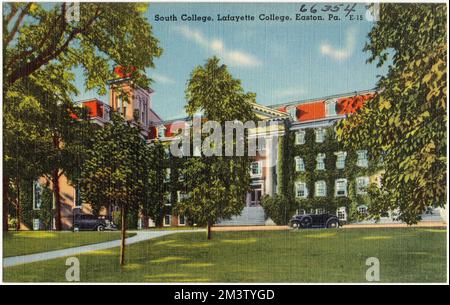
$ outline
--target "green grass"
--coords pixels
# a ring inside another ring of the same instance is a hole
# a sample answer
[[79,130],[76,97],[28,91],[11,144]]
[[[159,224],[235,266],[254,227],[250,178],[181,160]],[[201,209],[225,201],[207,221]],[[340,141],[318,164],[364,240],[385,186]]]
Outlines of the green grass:
[[[75,233],[67,231],[60,232],[48,231],[24,231],[20,232],[8,232],[3,234],[3,256],[7,257],[30,254],[55,250],[103,242],[120,239],[120,232],[110,232],[106,231],[102,232],[79,232]],[[128,236],[136,235],[134,233],[129,233]]]
[[[118,266],[118,248],[79,255],[81,272],[81,281],[88,282],[365,282],[366,258],[377,257],[380,262],[380,272],[381,282],[446,282],[446,229],[406,228],[390,229],[355,229],[241,232],[213,232],[213,240],[205,241],[205,232],[179,233],[127,246],[127,265],[123,269]],[[64,258],[2,269],[4,281],[64,282],[67,268]]]

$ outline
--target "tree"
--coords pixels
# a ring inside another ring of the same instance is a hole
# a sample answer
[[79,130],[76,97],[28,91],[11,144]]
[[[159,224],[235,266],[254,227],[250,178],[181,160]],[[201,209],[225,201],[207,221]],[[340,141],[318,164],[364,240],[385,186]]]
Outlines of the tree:
[[[7,177],[13,178],[13,183],[18,191],[21,178],[30,181],[44,175],[52,184],[53,193],[55,200],[55,224],[56,230],[61,230],[61,199],[59,185],[59,180],[62,175],[66,175],[71,182],[76,182],[90,140],[89,136],[93,127],[88,118],[87,108],[75,107],[68,95],[74,90],[69,86],[64,86],[65,76],[58,65],[49,64],[48,66],[14,84],[7,93],[8,103],[4,105],[5,115],[4,120],[5,152],[4,157]],[[20,215],[20,194],[16,194],[18,215]],[[53,84],[39,81],[43,78],[53,79]]]
[[106,207],[115,206],[119,208],[121,220],[121,244],[120,265],[125,265],[125,250],[126,218],[128,213],[136,211],[144,202],[152,204],[146,200],[146,187],[148,180],[149,151],[144,140],[141,136],[138,128],[131,126],[131,122],[125,122],[123,118],[113,113],[112,123],[95,132],[93,148],[89,150],[88,157],[83,167],[80,184],[83,201],[89,203],[97,210]]
[[416,223],[427,206],[444,206],[446,201],[446,135],[447,118],[446,99],[447,95],[446,70],[447,47],[446,40],[446,6],[442,4],[395,4],[381,3],[380,8],[380,18],[369,34],[369,41],[363,50],[370,52],[369,62],[377,61],[379,67],[391,57],[392,63],[387,74],[379,79],[377,95],[361,109],[347,119],[341,121],[338,127],[338,138],[347,148],[368,148],[374,159],[382,159],[384,166],[382,189],[370,191],[375,199],[369,208],[372,214],[379,215],[388,210],[398,210],[400,219],[410,224]]
[[[228,218],[241,212],[245,204],[245,200],[249,185],[249,177],[250,159],[248,155],[240,156],[223,156],[215,154],[209,157],[204,154],[200,157],[191,157],[186,160],[184,172],[188,194],[187,198],[181,201],[177,206],[178,211],[194,219],[197,224],[207,226],[207,238],[211,240],[211,226],[221,218]],[[220,65],[218,58],[214,57],[206,62],[205,66],[197,66],[191,74],[186,93],[188,103],[186,107],[188,114],[192,116],[199,111],[203,111],[203,115],[209,120],[219,122],[223,129],[226,121],[238,120],[244,122],[255,119],[250,102],[255,101],[255,95],[251,93],[244,93],[240,80],[234,79],[228,71],[226,65]],[[225,144],[216,144],[218,149],[223,153]],[[234,148],[236,148],[236,141],[233,142]]]
[[134,67],[133,72],[136,82],[143,86],[150,80],[142,73],[145,68],[154,66],[153,60],[160,55],[162,51],[158,45],[158,41],[153,35],[151,26],[144,15],[149,4],[139,3],[80,3],[74,4],[64,3],[47,6],[36,3],[5,3],[3,15],[3,47],[4,57],[3,74],[6,88],[19,80],[27,77],[50,63],[61,62],[68,72],[74,67],[81,66],[85,74],[85,85],[87,89],[97,88],[102,94],[106,93],[106,81],[112,78],[111,63],[128,67]]
[[[47,131],[47,127],[38,117],[46,103],[42,98],[42,92],[53,93],[53,98],[57,97],[59,103],[69,106],[73,109],[71,98],[79,93],[73,84],[74,78],[73,69],[78,67],[83,70],[85,90],[95,89],[101,94],[105,94],[107,81],[114,77],[111,65],[124,66],[123,74],[134,78],[134,83],[146,88],[151,80],[145,76],[144,69],[148,67],[154,67],[154,58],[161,55],[162,50],[158,45],[158,41],[153,35],[151,26],[144,15],[148,5],[140,3],[88,3],[72,4],[66,3],[46,5],[30,2],[28,3],[5,3],[3,13],[3,63],[4,97],[3,101],[4,113],[11,110],[4,122],[4,145],[4,161],[8,168],[13,165],[17,168],[21,167],[25,170],[26,164],[20,164],[19,159],[25,162],[31,159],[25,154],[26,150],[18,149],[21,145],[37,148],[42,147],[38,130]],[[8,206],[11,199],[8,192],[14,179],[10,171],[6,171],[3,180],[3,216],[3,227],[7,231]],[[46,155],[42,155],[39,159],[33,155],[35,162],[27,162],[32,167],[45,160]],[[22,111],[15,111],[18,95],[22,100],[20,104]],[[33,175],[38,176],[43,172],[33,168]],[[55,112],[52,120],[58,120],[59,112]],[[12,124],[22,128],[8,130]],[[23,109],[34,109],[25,115]],[[16,157],[12,158],[14,149],[18,153]],[[55,148],[60,140],[55,137]],[[80,14],[72,14],[78,10]],[[23,122],[18,126],[17,122]]]
[[149,217],[157,223],[161,223],[162,219],[162,213],[164,209],[164,167],[165,151],[161,142],[154,142],[146,147],[147,164],[146,166],[147,174],[145,175],[146,179],[144,182],[145,194],[145,200],[142,204],[141,209],[145,217]]

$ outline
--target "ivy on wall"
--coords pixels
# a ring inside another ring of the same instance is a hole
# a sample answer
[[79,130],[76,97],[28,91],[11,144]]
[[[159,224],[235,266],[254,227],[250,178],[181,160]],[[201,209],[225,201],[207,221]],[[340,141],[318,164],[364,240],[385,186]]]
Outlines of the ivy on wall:
[[[280,145],[281,157],[279,167],[279,193],[286,197],[291,202],[291,206],[296,208],[290,211],[291,217],[295,210],[304,210],[308,213],[322,208],[325,212],[335,214],[338,208],[345,207],[347,211],[347,218],[349,221],[358,219],[364,216],[357,213],[357,206],[362,205],[370,205],[370,198],[366,195],[357,194],[356,189],[356,177],[370,176],[380,170],[378,162],[371,159],[370,152],[367,155],[369,164],[367,168],[357,166],[357,155],[356,151],[346,151],[347,155],[345,161],[345,165],[343,169],[336,169],[336,163],[337,157],[334,152],[344,151],[343,147],[336,139],[335,135],[334,124],[330,126],[324,127],[326,132],[325,139],[322,143],[316,143],[314,128],[309,128],[305,129],[305,144],[295,144],[295,135],[296,131],[287,131]],[[347,178],[347,197],[335,197],[335,181],[340,178]],[[294,189],[297,181],[306,183],[308,194],[307,198],[296,198]],[[320,197],[315,197],[315,182],[322,180],[326,182],[326,196]],[[316,170],[317,163],[316,158],[319,153],[325,154],[325,170]],[[305,171],[296,171],[295,164],[295,156],[303,158]]]

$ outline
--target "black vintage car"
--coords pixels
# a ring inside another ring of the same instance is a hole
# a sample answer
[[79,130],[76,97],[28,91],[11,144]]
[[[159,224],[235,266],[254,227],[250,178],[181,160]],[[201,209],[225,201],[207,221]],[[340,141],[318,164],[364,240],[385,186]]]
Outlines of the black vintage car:
[[334,215],[325,213],[323,214],[307,214],[297,215],[293,216],[290,222],[291,227],[295,229],[300,229],[300,228],[304,229],[311,228],[338,228],[340,224],[338,218]]
[[117,226],[113,222],[109,220],[104,217],[100,217],[88,214],[74,214],[73,229],[74,231],[87,230],[94,230],[98,231],[111,230],[117,230]]

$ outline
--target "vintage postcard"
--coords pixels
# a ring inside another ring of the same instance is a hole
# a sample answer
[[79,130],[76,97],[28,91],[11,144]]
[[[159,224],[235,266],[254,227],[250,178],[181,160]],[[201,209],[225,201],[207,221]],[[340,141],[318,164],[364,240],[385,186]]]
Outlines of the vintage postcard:
[[175,286],[171,300],[207,302],[236,300],[280,302],[276,289],[257,288],[257,284],[325,284],[448,283],[448,102],[447,98],[448,26],[448,3],[332,2],[2,2],[2,153],[2,283],[55,283],[74,284],[97,283],[256,284],[252,289],[223,289],[215,293],[192,286]]

